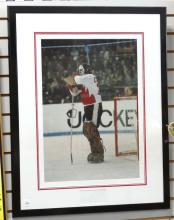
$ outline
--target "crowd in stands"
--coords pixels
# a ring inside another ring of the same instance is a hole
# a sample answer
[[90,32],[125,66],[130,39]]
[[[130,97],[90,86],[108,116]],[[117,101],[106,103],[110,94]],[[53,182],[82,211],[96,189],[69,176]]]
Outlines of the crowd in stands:
[[[68,90],[63,81],[62,78],[70,75],[76,72],[79,64],[86,63],[90,62],[90,63],[97,78],[99,83],[100,91],[102,96],[102,100],[113,100],[114,96],[124,96],[124,87],[137,88],[137,48],[135,40],[131,42],[119,44],[106,45],[108,44],[93,45],[91,44],[89,45],[68,47],[52,48],[42,48],[42,69],[43,103],[46,104],[51,104],[66,103],[71,102],[71,97]],[[76,101],[79,102],[79,97],[77,97]],[[75,41],[74,44],[78,44]]]

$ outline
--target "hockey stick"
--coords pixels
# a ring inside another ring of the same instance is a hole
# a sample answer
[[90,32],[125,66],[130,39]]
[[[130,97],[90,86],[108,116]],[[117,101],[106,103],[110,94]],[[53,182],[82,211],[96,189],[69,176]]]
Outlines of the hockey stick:
[[71,126],[70,139],[70,152],[71,164],[73,164],[73,160],[72,149],[72,142],[73,128],[73,115],[74,101],[74,97],[72,94],[72,104],[71,102],[72,106],[71,117]]
[[72,148],[73,134],[73,120],[76,116],[76,112],[78,111],[74,108],[74,97],[72,94],[72,106],[70,118],[71,118],[71,124],[70,139],[70,150],[71,164],[73,164],[73,159]]

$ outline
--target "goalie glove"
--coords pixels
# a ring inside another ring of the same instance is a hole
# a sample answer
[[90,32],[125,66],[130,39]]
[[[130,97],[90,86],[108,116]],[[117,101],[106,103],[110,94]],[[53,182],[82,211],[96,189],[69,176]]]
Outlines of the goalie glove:
[[81,93],[81,89],[80,91],[77,87],[69,87],[69,90],[72,96],[76,96],[80,94]]
[[75,81],[74,76],[70,75],[72,76],[69,76],[62,79],[66,82],[67,87],[68,87],[70,92],[72,96],[76,96],[80,94],[81,93],[81,89],[78,88],[81,88],[81,85],[77,85]]
[[74,76],[70,75],[72,76],[69,76],[62,79],[66,82],[66,84],[69,86],[67,87],[71,86],[70,87],[76,86],[76,83],[74,79]]

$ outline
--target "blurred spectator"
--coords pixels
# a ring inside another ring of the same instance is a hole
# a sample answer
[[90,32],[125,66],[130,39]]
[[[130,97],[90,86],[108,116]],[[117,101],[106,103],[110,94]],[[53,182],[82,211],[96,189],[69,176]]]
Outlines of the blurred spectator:
[[124,88],[125,96],[137,96],[137,88],[126,87]]
[[[103,45],[101,44],[102,40],[92,40],[88,42],[89,44],[85,44],[86,40],[79,46],[79,40],[72,40],[70,43],[75,45],[65,47],[67,46],[67,42],[65,42],[64,47],[51,48],[44,48],[43,46],[42,52],[43,90],[43,104],[49,104],[66,103],[71,102],[71,98],[67,89],[64,85],[62,78],[67,76],[71,74],[76,71],[77,66],[82,63],[87,63],[90,59],[90,64],[93,68],[99,82],[100,89],[103,101],[113,100],[115,96],[125,96],[125,87],[129,87],[137,89],[137,47],[136,40],[129,42],[125,40],[113,40],[116,42],[112,44],[108,44],[103,40]],[[57,45],[61,45],[58,39],[57,41]],[[112,42],[111,40],[107,40],[108,43]],[[78,97],[76,102],[79,102]],[[119,44],[120,41],[124,43]]]

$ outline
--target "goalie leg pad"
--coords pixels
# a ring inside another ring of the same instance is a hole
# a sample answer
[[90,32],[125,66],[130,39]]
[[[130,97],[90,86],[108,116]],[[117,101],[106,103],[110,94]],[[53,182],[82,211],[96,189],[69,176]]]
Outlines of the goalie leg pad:
[[86,137],[88,140],[90,144],[91,149],[91,153],[89,154],[87,159],[88,159],[89,162],[93,162],[97,163],[98,162],[102,162],[104,159],[104,148],[99,134],[98,130],[96,126],[93,122],[84,122],[83,128],[83,132]]

